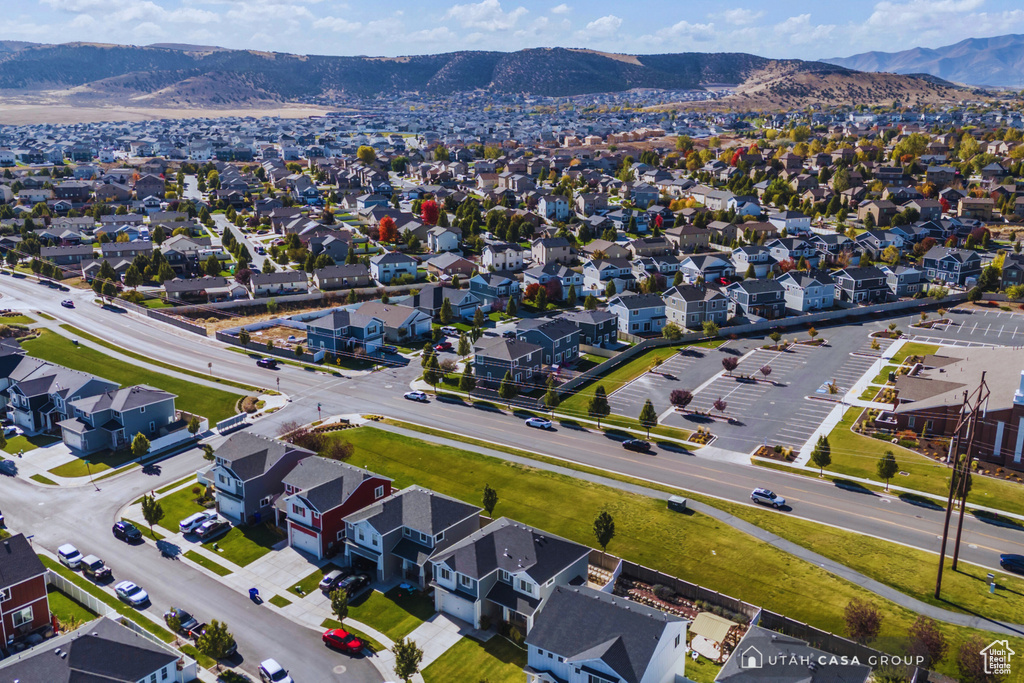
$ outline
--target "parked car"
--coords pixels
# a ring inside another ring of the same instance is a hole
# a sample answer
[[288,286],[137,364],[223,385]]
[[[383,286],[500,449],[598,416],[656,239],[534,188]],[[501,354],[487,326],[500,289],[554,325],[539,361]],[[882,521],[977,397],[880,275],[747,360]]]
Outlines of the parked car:
[[428,398],[426,393],[421,391],[409,391],[404,394],[404,398],[415,401],[422,402],[427,402]]
[[73,301],[69,299],[70,300],[64,300],[61,302],[61,306],[67,308],[75,308],[75,305]]
[[3,433],[5,438],[9,438],[22,435],[23,431],[20,427],[13,425],[6,425],[3,429]]
[[266,358],[260,358],[256,363],[258,367],[266,368],[271,369],[277,369],[278,363],[277,359],[264,357]]
[[102,559],[94,555],[87,555],[81,561],[82,573],[98,583],[112,578],[112,572],[105,564]]
[[360,639],[343,629],[338,628],[325,631],[322,636],[323,642],[329,647],[351,654],[356,654],[362,651],[364,644]]
[[114,537],[131,543],[142,541],[142,534],[140,530],[131,523],[126,521],[118,521],[113,526],[112,530]]
[[[205,622],[190,629],[187,635],[194,641],[198,640],[205,632],[208,626]],[[230,657],[237,652],[237,645],[233,638],[225,651],[225,657]]]
[[217,518],[215,511],[202,511],[193,514],[183,520],[179,524],[179,529],[181,533],[188,533],[193,532],[206,522]]
[[172,607],[169,611],[164,613],[165,622],[170,616],[176,616],[179,621],[179,631],[187,634],[189,631],[199,625],[199,622],[191,614],[184,610]]
[[515,330],[506,330],[502,333],[502,337],[507,339],[511,339],[516,337],[517,335]]
[[289,676],[287,671],[274,659],[268,659],[260,663],[259,668],[259,674],[260,678],[263,683],[294,683],[292,678]]
[[15,476],[17,472],[17,464],[12,460],[0,460],[0,473],[5,474],[11,476]]
[[458,329],[452,326],[444,326],[440,328],[440,329],[443,334],[448,335],[455,336],[459,336],[460,332]]
[[2,511],[0,511],[0,528],[6,528],[5,520]]
[[334,583],[345,577],[350,572],[343,569],[335,569],[324,575],[318,587],[322,591],[326,591],[330,589]]
[[214,539],[230,531],[231,525],[228,521],[220,519],[213,519],[207,521],[195,531],[195,535],[204,542]]
[[442,341],[434,347],[435,351],[440,352],[448,352],[452,351],[453,347],[451,343],[447,341]]
[[79,568],[83,558],[80,552],[72,544],[64,544],[59,546],[57,552],[59,562],[64,565],[73,570],[77,570]]
[[648,442],[641,439],[628,439],[622,442],[622,446],[627,450],[638,452],[649,452],[651,448],[650,444]]
[[386,354],[398,354],[398,347],[391,345],[381,345],[381,351]]
[[358,573],[352,574],[340,580],[331,590],[338,589],[345,591],[347,595],[352,596],[369,584],[369,577],[365,574]]
[[761,488],[756,488],[751,494],[751,499],[753,502],[771,506],[777,509],[787,504],[784,498],[767,489]]
[[119,599],[134,607],[138,607],[149,602],[149,597],[147,592],[137,585],[130,581],[122,581],[115,586],[115,593]]
[[538,417],[531,417],[525,421],[526,426],[541,429],[547,430],[552,428],[552,422],[546,418]]
[[1002,568],[1015,573],[1024,574],[1024,555],[1016,554],[1002,554],[1000,557],[1000,565]]

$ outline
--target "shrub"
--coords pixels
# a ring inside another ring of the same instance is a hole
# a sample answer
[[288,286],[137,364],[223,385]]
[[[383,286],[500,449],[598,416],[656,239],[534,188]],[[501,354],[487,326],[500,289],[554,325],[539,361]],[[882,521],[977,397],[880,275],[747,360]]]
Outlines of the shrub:
[[672,589],[666,586],[658,584],[653,587],[653,592],[657,598],[666,602],[670,600],[674,597],[675,593]]

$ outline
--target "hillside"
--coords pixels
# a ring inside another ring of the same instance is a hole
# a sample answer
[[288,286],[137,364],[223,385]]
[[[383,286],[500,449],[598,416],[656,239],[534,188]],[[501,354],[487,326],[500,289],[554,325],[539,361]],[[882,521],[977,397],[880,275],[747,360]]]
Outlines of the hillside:
[[[485,88],[497,92],[560,96],[623,91],[635,88],[690,89],[710,84],[739,84],[748,99],[814,98],[820,87],[831,87],[839,98],[852,98],[858,91],[848,70],[818,62],[778,61],[743,53],[690,53],[647,55],[620,55],[580,49],[538,48],[509,53],[473,51],[391,58],[297,55],[175,44],[154,45],[143,47],[80,43],[45,45],[0,42],[0,91],[7,95],[34,95],[82,106],[101,103],[140,106],[256,106],[284,102],[309,102],[327,97],[364,96],[410,91],[441,94]],[[941,97],[945,89],[902,77],[890,77],[881,90],[894,95],[920,90],[927,97]],[[810,75],[825,74],[830,80],[825,84]]]
[[1024,88],[1024,35],[1004,35],[990,38],[968,39],[955,44],[934,49],[918,48],[893,53],[879,52],[862,53],[850,57],[828,59],[822,61],[862,71],[881,71],[902,74],[926,73],[949,81],[977,86]]

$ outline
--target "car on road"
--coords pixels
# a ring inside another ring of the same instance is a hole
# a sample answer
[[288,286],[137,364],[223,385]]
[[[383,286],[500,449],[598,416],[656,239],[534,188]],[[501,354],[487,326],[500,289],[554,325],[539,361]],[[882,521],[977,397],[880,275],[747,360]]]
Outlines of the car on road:
[[452,351],[453,347],[451,343],[447,341],[443,341],[434,346],[435,351],[440,352],[448,352]]
[[198,626],[199,622],[189,613],[182,609],[172,607],[171,609],[164,613],[164,618],[165,622],[172,616],[178,617],[179,625],[179,631],[186,634],[192,629]]
[[15,476],[17,472],[17,465],[14,460],[0,460],[0,473],[11,476]]
[[214,519],[204,522],[194,533],[201,541],[206,542],[227,533],[231,529],[231,525],[228,521],[220,519]]
[[61,306],[67,308],[75,308],[75,305],[73,301],[69,299],[70,300],[64,300],[61,302]]
[[547,430],[552,428],[552,422],[546,418],[538,417],[531,417],[525,421],[526,426],[534,428]]
[[193,514],[183,520],[179,524],[179,529],[181,533],[190,533],[195,531],[206,522],[217,518],[215,511],[202,511]]
[[10,438],[15,436],[19,436],[23,434],[23,430],[19,427],[15,425],[7,425],[3,427],[3,433],[5,438]]
[[365,574],[357,573],[349,575],[337,582],[332,590],[337,589],[344,590],[350,598],[369,584],[369,576]]
[[138,607],[144,605],[149,602],[149,597],[147,592],[137,585],[130,581],[122,581],[115,586],[115,593],[119,599],[134,607]]
[[627,439],[622,442],[622,446],[627,450],[638,452],[649,452],[651,448],[650,444],[648,442],[641,439]]
[[271,369],[277,369],[278,365],[277,359],[271,358],[260,358],[256,363],[258,367],[266,368]]
[[364,644],[359,638],[341,628],[326,630],[322,636],[322,640],[327,646],[349,654],[356,654],[362,651]]
[[1024,555],[1016,554],[1002,554],[1000,557],[1000,565],[1002,568],[1015,573],[1024,574]]
[[124,521],[117,521],[112,528],[112,532],[115,538],[131,543],[141,542],[142,538],[142,532],[130,522]]
[[404,398],[409,400],[421,402],[428,402],[428,397],[426,393],[421,391],[409,391],[404,394]]
[[83,557],[79,551],[71,544],[64,544],[59,546],[57,552],[59,562],[72,570],[76,570],[80,567]]
[[517,335],[515,330],[506,330],[500,335],[504,338],[509,339],[516,338]]
[[751,494],[751,499],[753,502],[771,506],[777,509],[787,505],[784,498],[765,488],[756,488]]
[[82,573],[98,583],[112,579],[112,573],[109,567],[106,566],[102,559],[94,555],[87,555],[81,561]]
[[260,663],[259,668],[259,675],[262,683],[294,683],[293,679],[289,676],[287,671],[274,659],[267,659]]
[[452,326],[444,326],[439,329],[443,334],[453,336],[459,336],[460,332],[458,329]]

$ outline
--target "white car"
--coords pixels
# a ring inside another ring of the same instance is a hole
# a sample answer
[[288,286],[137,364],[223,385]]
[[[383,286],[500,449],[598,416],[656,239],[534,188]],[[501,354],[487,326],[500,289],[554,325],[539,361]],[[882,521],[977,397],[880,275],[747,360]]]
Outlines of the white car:
[[193,514],[183,520],[179,524],[179,529],[181,533],[190,533],[195,531],[206,522],[216,518],[217,514],[213,511],[202,511]]
[[459,336],[460,332],[458,329],[452,326],[444,326],[440,328],[440,329],[443,334],[448,335],[455,336]]
[[274,659],[268,659],[260,663],[259,672],[260,678],[263,683],[294,683],[293,679],[289,676],[287,671]]
[[541,429],[547,430],[552,428],[552,422],[546,418],[536,417],[531,417],[525,421],[526,426]]
[[23,431],[20,427],[12,425],[8,425],[3,427],[3,434],[5,438],[23,435]]
[[83,557],[79,551],[72,544],[62,544],[57,551],[59,562],[72,570],[76,570],[80,567]]
[[753,502],[771,506],[777,509],[787,505],[784,498],[767,489],[761,488],[756,488],[751,494],[751,499]]
[[427,402],[428,400],[427,394],[421,391],[409,391],[404,394],[404,398],[409,400],[421,402]]
[[115,586],[115,592],[118,598],[134,607],[139,607],[145,604],[149,601],[148,593],[143,589],[130,581],[122,581]]

